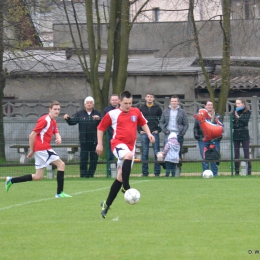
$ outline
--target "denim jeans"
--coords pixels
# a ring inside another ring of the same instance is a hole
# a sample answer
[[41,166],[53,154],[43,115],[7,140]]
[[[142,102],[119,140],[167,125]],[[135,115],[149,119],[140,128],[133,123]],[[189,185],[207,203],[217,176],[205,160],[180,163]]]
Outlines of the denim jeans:
[[[203,159],[204,147],[207,147],[207,149],[212,142],[208,141],[209,142],[203,142],[201,139],[198,143],[200,151],[201,156]],[[214,175],[214,176],[218,176],[218,164],[215,162],[211,162],[211,169]],[[209,169],[209,162],[202,162],[202,166],[203,170],[204,171],[208,169]],[[220,151],[220,141],[214,141],[215,147],[215,148],[219,153]]]
[[[143,133],[145,134],[140,134],[142,150],[142,158],[141,156],[142,161],[148,161],[149,153],[149,145],[150,141],[147,135],[147,134]],[[157,154],[160,150],[160,144],[159,137],[159,133],[155,134],[154,132],[152,135],[154,136],[155,140],[155,141],[152,145],[154,153],[154,160],[157,160]],[[143,175],[147,175],[149,174],[148,163],[143,163],[142,166],[142,171]],[[156,163],[154,165],[154,173],[155,175],[159,175],[160,173],[160,164]]]
[[172,173],[172,177],[175,177],[176,165],[176,163],[174,163],[166,161],[165,163],[166,167],[166,173],[165,177],[169,177],[170,173]]
[[[180,145],[180,147],[179,158],[183,159],[182,158],[182,148],[184,140],[184,137],[182,136],[177,135],[177,139]],[[166,143],[167,143],[169,135],[170,135],[170,131],[169,133],[165,134],[164,141],[164,147]]]

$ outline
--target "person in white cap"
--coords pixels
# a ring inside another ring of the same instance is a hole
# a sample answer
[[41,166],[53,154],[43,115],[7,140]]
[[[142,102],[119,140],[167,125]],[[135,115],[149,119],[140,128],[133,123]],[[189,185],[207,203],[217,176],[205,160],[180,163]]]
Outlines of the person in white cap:
[[101,115],[100,111],[94,109],[95,102],[93,97],[89,96],[84,99],[84,105],[85,109],[77,112],[73,118],[72,118],[67,114],[64,115],[64,119],[66,120],[69,125],[74,125],[78,124],[79,131],[80,153],[80,177],[92,178],[94,176],[97,166],[98,156],[95,151],[97,143],[97,127],[101,119]]
[[179,157],[180,145],[178,141],[177,140],[177,134],[174,132],[172,132],[168,137],[168,141],[165,145],[163,153],[164,157],[165,164],[166,168],[166,173],[165,177],[169,177],[170,173],[172,174],[172,177],[175,177],[176,164],[179,163]]

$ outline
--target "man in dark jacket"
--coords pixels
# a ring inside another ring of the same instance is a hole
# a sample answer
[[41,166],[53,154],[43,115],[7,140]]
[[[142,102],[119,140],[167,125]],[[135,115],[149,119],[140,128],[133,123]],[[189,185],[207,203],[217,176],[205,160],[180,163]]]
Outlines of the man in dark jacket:
[[[162,112],[162,109],[158,105],[154,103],[155,97],[153,93],[147,93],[145,97],[146,103],[138,108],[140,109],[140,110],[148,122],[148,126],[151,132],[155,139],[155,142],[152,144],[154,153],[154,159],[157,160],[157,154],[160,150],[160,145],[159,134],[161,130],[159,126],[159,120],[161,116]],[[148,161],[149,151],[149,145],[150,141],[147,135],[142,129],[141,127],[138,127],[138,131],[140,135],[141,140],[142,152],[142,161]],[[142,176],[148,176],[149,174],[148,163],[143,163],[142,166]],[[154,172],[155,176],[159,176],[160,174],[160,164],[156,163],[154,165]]]
[[[78,124],[79,131],[80,153],[80,177],[86,177],[88,178],[93,177],[97,166],[98,156],[95,151],[97,143],[97,127],[101,119],[101,115],[100,111],[94,109],[94,101],[93,97],[89,96],[84,100],[84,105],[85,109],[77,112],[73,118],[72,118],[67,114],[64,115],[64,119],[66,120],[69,125],[74,125]],[[90,157],[90,163],[88,162]],[[89,163],[89,168],[88,166]]]
[[[209,148],[212,143],[219,154],[220,152],[220,142],[222,138],[223,137],[221,137],[217,139],[205,142],[202,141],[204,137],[203,133],[200,126],[200,123],[197,119],[194,124],[194,130],[193,128],[194,133],[194,137],[198,142],[199,147],[201,156],[204,160],[205,158],[205,149],[209,149]],[[208,112],[211,118],[211,123],[216,124],[216,119],[217,119],[221,116],[216,112],[215,112],[212,101],[208,100],[207,102],[206,100],[205,108]],[[211,162],[211,169],[214,175],[214,176],[218,176],[218,165],[220,165],[216,162]],[[202,165],[203,171],[208,170],[210,166],[208,162],[203,162]]]

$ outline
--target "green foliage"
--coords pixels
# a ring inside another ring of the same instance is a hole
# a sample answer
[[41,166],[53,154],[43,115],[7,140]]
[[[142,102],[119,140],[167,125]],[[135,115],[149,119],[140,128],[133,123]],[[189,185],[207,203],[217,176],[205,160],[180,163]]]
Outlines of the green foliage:
[[8,0],[6,4],[5,16],[6,24],[8,24],[8,27],[11,27],[13,32],[15,33],[15,39],[11,40],[10,43],[13,49],[14,48],[20,48],[20,49],[33,46],[39,46],[39,40],[38,36],[31,19],[29,12],[28,7],[25,2],[26,1],[16,0],[11,0],[13,1]]
[[[123,260],[132,259],[142,260],[159,259],[191,259],[206,260],[210,259],[243,260],[248,258],[248,250],[259,250],[259,211],[258,207],[260,178],[251,176],[246,178],[240,177],[222,177],[210,179],[194,178],[150,178],[146,179],[136,178],[131,178],[131,186],[137,188],[141,194],[141,201],[136,205],[132,206],[124,202],[123,194],[119,193],[117,198],[109,211],[106,220],[100,216],[100,202],[108,195],[112,180],[103,178],[90,180],[66,179],[65,184],[65,192],[74,196],[67,199],[55,199],[56,180],[47,180],[31,183],[14,184],[6,194],[2,193],[2,198],[0,204],[0,225],[2,240],[1,259],[50,259],[92,259],[119,259]],[[4,185],[3,180],[0,184]]]

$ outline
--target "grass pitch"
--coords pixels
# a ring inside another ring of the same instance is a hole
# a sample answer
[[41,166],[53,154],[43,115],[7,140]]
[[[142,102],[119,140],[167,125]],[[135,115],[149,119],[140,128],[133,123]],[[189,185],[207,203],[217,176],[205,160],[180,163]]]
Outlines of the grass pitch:
[[196,259],[201,260],[206,259],[227,260],[260,258],[260,211],[259,206],[260,196],[259,192],[260,180],[259,176],[235,177],[222,177],[203,179],[199,177],[161,178],[131,178],[130,185],[141,192],[141,201],[135,205],[128,205],[124,200],[121,192],[108,212],[106,220],[100,216],[100,202],[107,197],[113,179],[100,178],[96,179],[80,179],[74,178],[65,180],[65,193],[72,194],[73,198],[55,199],[56,181],[46,179],[39,182],[30,182],[12,185],[7,194],[4,189],[4,181],[1,181],[2,187],[0,206],[0,219],[1,259],[45,260],[60,259],[66,260],[83,259],[97,260],[110,259],[130,260],[171,259]]

